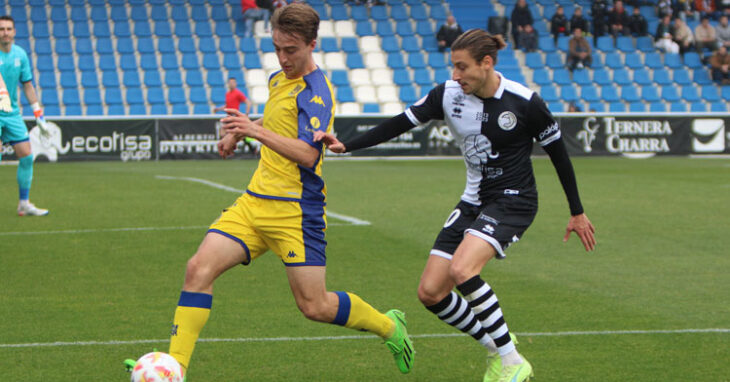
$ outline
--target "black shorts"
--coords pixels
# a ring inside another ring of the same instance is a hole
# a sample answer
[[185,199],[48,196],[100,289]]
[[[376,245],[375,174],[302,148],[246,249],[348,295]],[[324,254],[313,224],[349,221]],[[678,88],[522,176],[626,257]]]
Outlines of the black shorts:
[[459,202],[447,219],[435,242],[430,254],[450,259],[466,233],[474,235],[483,239],[493,246],[497,252],[497,258],[505,258],[504,252],[510,244],[518,241],[533,221],[537,212],[537,198],[518,195],[503,195],[487,201],[480,207],[463,201]]

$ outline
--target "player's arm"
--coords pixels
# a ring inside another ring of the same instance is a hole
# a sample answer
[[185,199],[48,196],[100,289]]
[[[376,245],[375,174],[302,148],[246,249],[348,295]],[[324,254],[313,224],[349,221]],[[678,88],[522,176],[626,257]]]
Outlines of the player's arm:
[[264,128],[262,123],[252,122],[246,115],[235,109],[224,109],[229,115],[221,120],[224,131],[228,134],[233,134],[237,141],[247,137],[256,139],[264,145],[286,158],[304,167],[310,168],[314,166],[320,156],[320,151],[306,142],[302,140],[295,138],[284,137]]
[[45,119],[44,115],[43,110],[40,105],[38,97],[34,86],[31,80],[22,83],[24,93],[28,102],[31,106],[34,115],[36,119],[36,123],[39,128],[43,134],[47,134],[48,130]]
[[245,103],[246,107],[246,113],[247,115],[250,114],[251,110],[253,106],[253,104],[250,100],[250,99],[246,97],[243,102]]

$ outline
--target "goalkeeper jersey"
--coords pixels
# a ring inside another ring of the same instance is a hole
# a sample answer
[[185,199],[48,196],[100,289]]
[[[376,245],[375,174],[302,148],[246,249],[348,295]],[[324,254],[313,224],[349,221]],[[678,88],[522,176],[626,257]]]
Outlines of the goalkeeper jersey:
[[313,133],[318,130],[328,132],[332,130],[335,103],[331,84],[323,72],[319,68],[305,76],[294,79],[287,79],[283,71],[274,72],[269,79],[269,98],[265,106],[263,121],[263,127],[281,136],[302,140],[318,150],[320,154],[314,166],[310,168],[304,167],[282,156],[264,145],[261,150],[259,164],[247,188],[247,193],[257,197],[273,199],[324,204],[326,197],[326,187],[321,174],[321,164],[324,153],[322,142],[313,142]]
[[32,73],[28,57],[25,51],[17,45],[13,44],[9,53],[0,50],[0,74],[3,78],[9,95],[13,111],[9,113],[0,111],[0,117],[5,116],[19,115],[18,94],[18,88],[20,83],[25,83],[33,79]]

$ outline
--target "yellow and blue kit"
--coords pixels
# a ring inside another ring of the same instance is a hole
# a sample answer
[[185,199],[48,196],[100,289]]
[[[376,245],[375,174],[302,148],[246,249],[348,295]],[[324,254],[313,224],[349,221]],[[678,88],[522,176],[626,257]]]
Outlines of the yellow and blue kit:
[[288,159],[265,146],[261,150],[261,159],[245,193],[230,207],[226,209],[218,220],[208,230],[223,235],[239,242],[247,254],[246,264],[269,249],[275,252],[287,266],[308,265],[325,265],[325,240],[326,220],[325,216],[326,188],[322,175],[321,166],[324,153],[322,142],[313,142],[313,132],[318,131],[331,132],[335,103],[331,84],[320,68],[302,77],[288,80],[282,70],[272,74],[269,80],[269,98],[265,106],[263,121],[263,127],[283,137],[303,140],[321,153],[312,168],[304,167]]

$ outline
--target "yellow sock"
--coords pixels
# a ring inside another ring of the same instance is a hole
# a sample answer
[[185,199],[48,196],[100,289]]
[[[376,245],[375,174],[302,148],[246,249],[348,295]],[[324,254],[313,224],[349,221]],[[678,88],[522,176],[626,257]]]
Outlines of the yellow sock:
[[352,293],[339,291],[335,292],[339,299],[339,305],[337,314],[333,323],[339,325],[358,330],[362,330],[371,332],[383,338],[387,338],[391,335],[394,328],[394,324],[391,319],[368,304],[358,296]]
[[194,293],[182,291],[178,305],[175,314],[172,329],[170,345],[168,353],[173,356],[184,369],[187,370],[197,339],[209,317],[212,304],[212,295],[203,293]]

